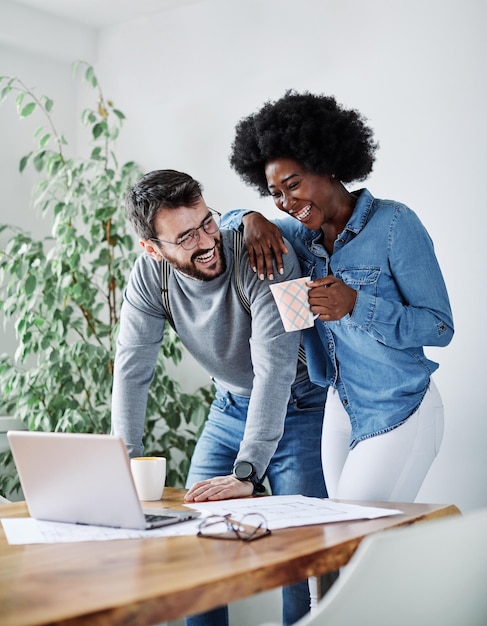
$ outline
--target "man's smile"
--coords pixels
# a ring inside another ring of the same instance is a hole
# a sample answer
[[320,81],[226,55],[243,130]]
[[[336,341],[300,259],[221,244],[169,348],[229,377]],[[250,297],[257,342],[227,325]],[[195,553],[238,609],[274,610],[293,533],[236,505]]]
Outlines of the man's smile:
[[193,257],[193,261],[198,263],[205,264],[211,263],[214,259],[216,255],[216,246],[215,246],[209,250],[203,251],[204,252],[199,252],[198,255],[197,255]]

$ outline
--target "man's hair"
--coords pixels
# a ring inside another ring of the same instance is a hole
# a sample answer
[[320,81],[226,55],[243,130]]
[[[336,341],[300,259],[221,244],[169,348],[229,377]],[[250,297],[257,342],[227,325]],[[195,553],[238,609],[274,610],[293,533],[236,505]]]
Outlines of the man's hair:
[[290,158],[301,164],[306,171],[316,174],[334,176],[344,183],[365,179],[372,169],[378,144],[373,141],[373,131],[365,123],[365,118],[355,110],[347,110],[337,103],[334,97],[305,92],[301,94],[289,89],[278,101],[267,101],[261,109],[238,122],[229,162],[244,182],[256,188],[262,197],[269,194],[265,173],[265,166],[268,161],[280,158]]
[[184,206],[192,206],[198,202],[202,196],[203,187],[200,183],[187,174],[173,170],[155,170],[146,174],[138,180],[127,195],[125,207],[127,216],[137,236],[143,239],[157,238],[154,229],[154,219],[159,210],[165,208],[175,209]]

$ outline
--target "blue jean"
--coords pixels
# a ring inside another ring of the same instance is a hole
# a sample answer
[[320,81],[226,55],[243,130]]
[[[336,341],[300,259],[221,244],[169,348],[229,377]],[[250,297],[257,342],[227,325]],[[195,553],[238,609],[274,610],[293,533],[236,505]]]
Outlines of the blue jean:
[[[294,386],[292,390],[285,421],[284,433],[269,464],[266,475],[274,495],[300,494],[306,496],[327,497],[321,462],[321,438],[326,390],[305,381]],[[218,386],[203,432],[196,445],[186,483],[187,487],[200,480],[231,474],[244,432],[249,399],[231,394]],[[307,580],[283,588],[283,625],[291,626],[309,611],[310,599]],[[212,611],[186,618],[186,626],[228,626],[228,606],[222,606]]]

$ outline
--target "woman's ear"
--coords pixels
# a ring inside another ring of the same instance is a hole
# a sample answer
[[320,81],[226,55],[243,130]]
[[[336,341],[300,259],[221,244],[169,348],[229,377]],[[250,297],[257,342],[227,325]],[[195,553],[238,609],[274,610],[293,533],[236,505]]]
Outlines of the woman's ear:
[[157,261],[162,261],[163,256],[159,250],[155,247],[153,241],[140,239],[139,244],[143,247],[146,254],[151,258]]

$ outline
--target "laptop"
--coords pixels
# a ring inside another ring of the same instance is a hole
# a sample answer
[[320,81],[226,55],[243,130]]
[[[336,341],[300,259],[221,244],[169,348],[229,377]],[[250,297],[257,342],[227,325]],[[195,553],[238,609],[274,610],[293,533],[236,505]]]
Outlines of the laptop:
[[[128,454],[123,440],[113,435],[47,432],[10,430],[7,435],[23,492],[31,517],[41,520],[146,530],[183,522],[197,517],[201,514],[194,510],[157,509],[157,515],[144,513],[133,482]],[[156,512],[152,507],[151,513]]]

